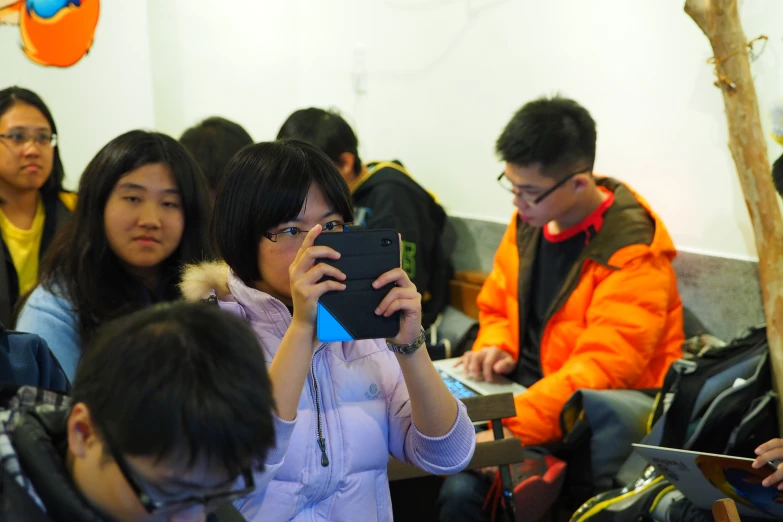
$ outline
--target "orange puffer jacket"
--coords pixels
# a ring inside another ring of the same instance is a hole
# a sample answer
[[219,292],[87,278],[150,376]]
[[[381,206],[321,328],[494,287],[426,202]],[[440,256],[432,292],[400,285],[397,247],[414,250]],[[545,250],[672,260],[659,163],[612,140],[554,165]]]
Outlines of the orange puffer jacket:
[[[597,178],[598,184],[615,193],[614,204],[607,210],[601,230],[588,244],[564,281],[562,289],[551,307],[541,339],[540,359],[543,378],[515,399],[517,416],[503,422],[526,445],[542,444],[561,437],[559,415],[565,402],[577,389],[642,389],[659,387],[670,364],[681,357],[684,337],[681,301],[672,264],[676,251],[665,226],[644,200],[623,184],[610,178]],[[515,214],[497,251],[493,269],[478,298],[480,313],[480,330],[473,350],[496,346],[518,359],[520,331],[526,326],[518,311],[528,309],[527,295],[520,295],[520,282],[530,281],[541,230],[519,221]]]

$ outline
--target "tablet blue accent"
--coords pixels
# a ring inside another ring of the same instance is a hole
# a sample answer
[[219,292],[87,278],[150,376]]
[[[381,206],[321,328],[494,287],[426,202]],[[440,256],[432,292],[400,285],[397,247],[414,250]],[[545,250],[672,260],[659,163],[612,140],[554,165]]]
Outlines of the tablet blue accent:
[[337,342],[354,341],[353,337],[337,319],[332,314],[326,307],[319,303],[317,309],[317,336],[320,342]]

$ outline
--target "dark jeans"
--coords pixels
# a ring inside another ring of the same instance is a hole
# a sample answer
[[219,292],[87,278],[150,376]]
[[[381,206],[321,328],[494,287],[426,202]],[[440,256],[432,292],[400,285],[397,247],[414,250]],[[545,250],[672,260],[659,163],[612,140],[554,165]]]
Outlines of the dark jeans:
[[482,511],[485,499],[491,487],[491,481],[485,477],[472,472],[462,472],[446,478],[440,492],[438,500],[441,522],[489,522],[491,510]]

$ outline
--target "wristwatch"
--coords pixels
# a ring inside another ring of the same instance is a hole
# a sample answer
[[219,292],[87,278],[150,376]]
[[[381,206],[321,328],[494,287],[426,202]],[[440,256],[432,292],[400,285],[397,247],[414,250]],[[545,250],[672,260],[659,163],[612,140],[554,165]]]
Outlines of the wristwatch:
[[426,336],[423,326],[419,335],[411,344],[395,344],[390,339],[386,339],[387,346],[389,350],[397,354],[408,355],[412,354],[425,344]]

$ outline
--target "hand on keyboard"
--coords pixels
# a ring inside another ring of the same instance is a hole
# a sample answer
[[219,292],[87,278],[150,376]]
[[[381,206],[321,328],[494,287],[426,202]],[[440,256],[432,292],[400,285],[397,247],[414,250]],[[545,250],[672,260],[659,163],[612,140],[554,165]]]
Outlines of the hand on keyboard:
[[468,377],[479,381],[483,380],[487,382],[495,382],[498,375],[506,375],[510,373],[514,370],[516,364],[512,356],[496,347],[486,347],[478,351],[471,351],[465,353],[455,367],[463,366],[465,373]]

